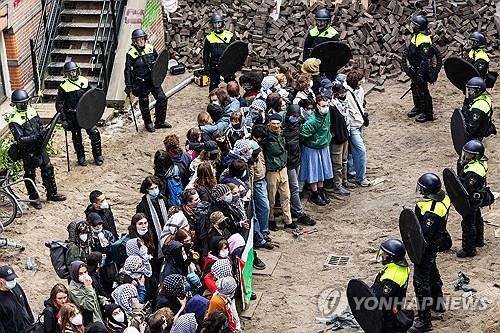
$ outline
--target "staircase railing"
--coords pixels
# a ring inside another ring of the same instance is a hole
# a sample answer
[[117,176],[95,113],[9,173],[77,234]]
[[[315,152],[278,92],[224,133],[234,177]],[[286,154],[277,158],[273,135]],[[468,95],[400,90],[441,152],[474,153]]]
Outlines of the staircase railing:
[[41,0],[42,4],[42,11],[39,25],[34,39],[30,39],[30,45],[34,83],[37,94],[39,94],[42,89],[42,79],[49,62],[50,52],[52,48],[52,44],[54,37],[60,18],[60,14],[63,0]]
[[121,21],[126,0],[104,0],[98,26],[96,31],[94,43],[92,51],[92,61],[93,67],[100,63],[101,65],[98,76],[97,86],[102,88],[106,93],[108,88],[112,67],[118,42],[119,25]]

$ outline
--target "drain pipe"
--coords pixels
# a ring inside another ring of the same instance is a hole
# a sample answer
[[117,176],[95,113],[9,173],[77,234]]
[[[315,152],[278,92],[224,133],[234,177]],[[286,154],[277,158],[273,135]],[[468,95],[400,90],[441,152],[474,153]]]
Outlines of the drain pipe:
[[[165,111],[167,111],[168,103],[168,99],[176,94],[182,90],[194,81],[194,75],[191,75],[191,76],[187,78],[169,90],[165,93],[166,98],[166,102]],[[149,108],[150,110],[154,108],[156,104],[156,100],[153,101],[149,103]]]

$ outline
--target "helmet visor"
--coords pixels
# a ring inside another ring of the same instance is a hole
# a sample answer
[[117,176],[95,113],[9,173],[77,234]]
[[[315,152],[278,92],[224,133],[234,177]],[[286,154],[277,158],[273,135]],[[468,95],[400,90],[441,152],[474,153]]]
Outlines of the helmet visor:
[[216,21],[218,22],[213,22],[212,25],[213,29],[217,32],[219,32],[223,30],[223,22],[221,21]]
[[390,255],[387,253],[380,247],[377,253],[376,258],[376,262],[384,264],[386,263]]
[[327,28],[329,23],[329,20],[327,19],[316,19],[316,23],[317,27],[319,30],[323,30]]

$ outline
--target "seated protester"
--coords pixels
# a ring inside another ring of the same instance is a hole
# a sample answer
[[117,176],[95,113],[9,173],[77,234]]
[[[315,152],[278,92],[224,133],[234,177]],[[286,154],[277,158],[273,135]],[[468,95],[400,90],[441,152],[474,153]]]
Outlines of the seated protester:
[[309,74],[302,74],[297,78],[296,85],[296,93],[295,97],[292,102],[292,104],[298,104],[303,100],[308,100],[312,101],[312,104],[314,104],[315,96],[313,91],[312,90],[312,76]]
[[257,94],[256,99],[260,99],[266,101],[269,95],[277,91],[278,85],[278,80],[273,76],[269,75],[269,76],[264,77],[261,83],[261,88],[258,95]]
[[240,214],[243,218],[244,223],[242,223],[242,227],[246,229],[250,229],[249,228],[248,220],[245,207],[245,203],[246,197],[245,198],[246,189],[241,186],[234,183],[228,183],[227,185],[230,187],[232,195],[232,201],[230,205],[240,213]]
[[[228,94],[231,100],[231,103],[234,103],[233,108],[235,108],[236,104],[235,99],[238,103],[238,110],[242,107],[247,107],[248,105],[246,99],[243,98],[240,93],[240,86],[237,81],[231,81],[227,83],[226,88]],[[236,112],[235,110],[233,113]]]
[[221,333],[226,332],[227,324],[227,318],[223,312],[221,311],[214,311],[209,314],[205,318],[203,322],[203,327],[201,331],[201,333]]
[[141,304],[145,304],[147,300],[150,300],[154,298],[154,294],[148,298],[145,283],[146,280],[145,275],[145,269],[141,258],[137,256],[130,256],[126,259],[122,268],[118,274],[118,284],[121,285],[130,283],[134,285],[137,289],[138,299]]
[[301,67],[301,73],[304,74],[310,74],[312,75],[312,79],[310,85],[311,88],[313,92],[313,96],[319,94],[319,87],[321,80],[326,78],[326,76],[320,75],[320,70],[321,60],[316,58],[310,58],[305,61],[304,62]]
[[[186,206],[186,202],[190,203],[191,210],[188,212],[185,211],[185,216],[187,212],[191,216],[192,210],[197,206],[193,203],[197,203],[200,201],[211,202],[211,189],[216,185],[217,181],[215,177],[215,170],[210,162],[202,162],[197,169],[197,175],[196,179],[193,184],[193,188],[198,195],[198,200],[193,200],[197,198],[194,196],[194,192],[189,189],[185,190],[183,197],[184,207]],[[189,221],[190,217],[187,216]]]
[[101,297],[109,298],[109,294],[105,290],[103,285],[104,279],[102,279],[100,273],[100,269],[103,263],[103,253],[94,251],[89,254],[86,261],[88,273],[92,280],[92,286],[96,292],[98,296],[103,296]]
[[[98,295],[92,285],[93,281],[88,272],[86,264],[81,261],[72,261],[70,269],[70,274],[71,278],[68,289],[70,301],[79,307],[83,317],[83,324],[86,326],[91,323],[98,322],[104,323],[101,315],[100,306],[107,302],[107,298]],[[64,315],[61,312],[61,317]]]
[[[231,234],[228,229],[228,218],[224,216],[223,212],[217,211],[210,214],[210,228],[208,232],[208,244],[213,244],[213,238],[217,238],[219,241],[221,237],[227,239],[231,236]],[[210,246],[210,250],[213,250],[212,246]]]
[[274,113],[278,113],[286,110],[286,104],[281,96],[277,93],[273,93],[269,95],[268,96],[266,100],[267,109],[267,120],[269,120],[269,116],[273,114]]
[[103,226],[104,230],[110,231],[113,235],[115,239],[119,238],[116,228],[115,221],[111,208],[108,201],[105,196],[100,190],[95,190],[90,193],[89,197],[90,205],[86,208],[85,212],[86,218],[91,213],[97,213],[101,218],[103,222]]
[[[214,293],[216,290],[215,282],[219,276],[224,275],[224,272],[231,272],[230,276],[232,276],[232,271],[231,262],[229,261],[226,266],[226,262],[219,262],[219,260],[228,259],[229,255],[229,248],[227,240],[221,237],[213,238],[211,245],[211,250],[205,258],[203,265],[203,283],[209,292]],[[217,263],[215,271],[216,271],[217,277],[215,277],[213,273],[212,268],[215,263]]]
[[[141,185],[140,193],[144,194],[140,202],[136,208],[136,213],[142,213],[146,216],[148,224],[148,230],[153,240],[153,247],[148,249],[153,250],[153,256],[155,264],[158,264],[158,259],[163,258],[163,253],[161,250],[162,244],[160,241],[161,237],[161,233],[165,224],[168,219],[168,205],[166,197],[159,191],[162,184],[161,180],[155,176],[147,176]],[[157,271],[154,266],[152,271]]]
[[173,239],[175,234],[179,229],[183,229],[189,232],[189,224],[187,218],[185,217],[181,207],[174,207],[169,210],[169,217],[163,229],[160,237],[160,241],[162,245],[162,247],[168,244]]
[[185,314],[189,313],[193,313],[198,324],[197,332],[201,331],[202,326],[205,315],[208,308],[209,302],[206,298],[200,295],[195,295],[191,298],[190,298],[186,304],[184,311]]
[[93,212],[88,214],[87,219],[88,224],[91,226],[91,231],[90,235],[91,239],[90,243],[93,251],[96,251],[106,255],[107,256],[112,256],[111,246],[116,240],[112,233],[108,230],[104,230],[103,225],[103,221],[100,215]]
[[141,324],[144,322],[146,315],[143,304],[139,302],[138,295],[138,291],[136,287],[132,284],[124,284],[117,287],[112,293],[112,297],[114,301],[124,312],[128,320],[128,325],[140,329]]
[[191,160],[193,160],[199,155],[203,148],[203,144],[201,136],[201,132],[199,128],[190,128],[187,133],[186,135],[187,139],[185,146],[186,151],[190,156]]
[[232,194],[231,190],[229,186],[225,184],[217,184],[212,191],[213,211],[220,211],[229,219],[227,228],[231,234],[238,232],[242,227],[245,227],[246,222],[246,216],[242,215],[240,211],[231,205],[232,201]]
[[220,163],[220,151],[218,146],[215,141],[208,141],[203,144],[203,149],[198,157],[191,162],[189,169],[191,176],[189,183],[186,187],[187,188],[193,187],[195,182],[198,177],[197,173],[199,165],[200,165],[204,162],[209,162],[215,171],[220,168],[221,161]]
[[[242,87],[244,91],[244,95],[242,96],[246,101],[246,105],[251,105],[260,90],[263,77],[262,72],[253,71],[248,73],[243,73],[239,78],[239,83],[241,87]],[[239,103],[243,106],[241,102]]]
[[[277,76],[277,78],[279,82],[280,87],[285,90],[290,94],[290,98],[294,99],[293,98],[294,95],[295,97],[295,88],[296,84],[294,78],[295,75],[298,76],[298,72],[294,67],[289,64],[281,64],[277,66],[276,71],[277,75],[282,74],[285,76],[285,81],[280,81]],[[292,73],[292,71],[294,71],[297,73]],[[290,99],[290,103],[292,102]]]
[[[247,160],[243,159],[237,159],[232,161],[229,165],[227,170],[223,172],[220,178],[220,184],[227,184],[232,183],[237,185],[241,192],[243,197],[245,197],[245,201],[249,201],[250,193],[248,186],[249,176]],[[245,143],[245,148],[241,147],[242,151],[246,151],[245,152],[244,158],[251,156],[247,159],[250,160],[253,152],[252,148],[252,144],[250,140],[239,140],[242,141],[248,141],[248,143]]]
[[[141,213],[135,213],[131,220],[131,223],[128,228],[128,239],[132,239],[137,238],[141,240],[147,248],[148,255],[151,256],[150,262],[153,270],[153,275],[155,272],[155,266],[160,266],[157,263],[158,258],[156,249],[155,242],[152,235],[149,231],[149,224],[145,214]],[[117,265],[120,269],[122,265],[127,256],[126,249],[126,243],[122,250],[120,248],[120,264],[117,263]],[[115,257],[115,262],[118,260]]]
[[185,187],[189,181],[189,166],[192,160],[189,154],[183,151],[180,145],[180,140],[178,136],[174,134],[166,136],[163,142],[164,143],[165,151],[167,154],[167,159],[165,160],[167,172],[168,173],[169,168],[174,165],[178,167],[182,184]]
[[152,273],[152,267],[150,263],[150,259],[152,259],[152,256],[148,254],[148,249],[142,240],[138,238],[134,238],[127,241],[126,246],[126,250],[127,256],[132,257],[130,256],[138,257],[142,260],[142,264],[141,271],[145,278],[146,298],[147,301],[153,301],[155,296],[156,296],[158,283],[156,277]]
[[195,315],[192,313],[187,313],[189,314],[184,314],[177,318],[174,323],[170,331],[170,333],[195,333],[197,332],[198,324],[196,320]]
[[186,287],[189,287],[189,283],[187,281],[185,276],[178,274],[172,274],[166,276],[163,280],[161,285],[158,291],[156,306],[156,310],[166,307],[170,309],[174,313],[178,316],[183,313],[182,312],[186,303],[187,292]]
[[204,142],[212,140],[215,140],[217,134],[219,135],[223,135],[229,126],[230,121],[229,116],[225,117],[222,117],[219,121],[214,123],[209,113],[205,111],[203,111],[198,114],[197,119],[197,123],[202,135],[202,139]]
[[59,332],[66,333],[85,333],[85,328],[82,314],[79,309],[75,304],[69,303],[65,303],[61,308],[60,313],[61,313],[59,321]]
[[309,118],[313,113],[315,108],[315,104],[313,100],[309,99],[304,99],[300,101],[299,101],[298,105],[300,106],[301,110],[301,116],[302,124],[304,124]]
[[199,253],[194,250],[192,238],[190,232],[186,231],[183,229],[179,229],[174,236],[174,240],[182,244],[186,253],[188,257],[192,257],[193,261],[190,265],[189,270],[190,272],[199,271],[198,265],[200,261],[200,257]]
[[149,327],[151,333],[169,333],[174,321],[174,313],[168,307],[164,307],[159,309],[149,318],[147,323]]
[[[198,192],[193,188],[189,188],[184,190],[181,196],[183,203],[182,210],[183,214],[187,220],[190,230],[194,230],[196,222],[197,222],[196,218],[195,211],[201,201]],[[210,164],[205,162],[204,165],[208,165],[208,168],[212,169],[211,168]]]
[[61,311],[62,306],[68,302],[68,291],[66,287],[61,283],[57,283],[51,290],[50,294],[50,298],[43,303],[45,307],[42,313],[45,332],[50,333],[61,333],[58,323],[61,317]]
[[106,305],[103,313],[104,317],[105,325],[109,333],[123,333],[128,326],[128,321],[125,313],[121,307],[115,303],[111,303]]
[[243,237],[238,233],[231,235],[228,240],[228,244],[230,257],[232,259],[241,258],[244,248],[246,243]]
[[235,332],[241,330],[240,320],[238,315],[234,298],[237,288],[237,284],[233,277],[225,277],[217,281],[217,293],[213,295],[210,301],[205,320],[209,317],[211,313],[218,311],[223,312],[227,319],[227,326],[230,332]]
[[189,266],[193,258],[189,258],[182,244],[174,240],[172,240],[164,246],[163,249],[165,256],[160,276],[160,281],[164,281],[163,280],[167,275],[176,274],[187,276],[189,272]]
[[230,119],[230,125],[225,132],[226,140],[231,150],[233,148],[236,141],[242,139],[249,139],[250,135],[247,129],[244,125],[244,119],[242,111],[236,111],[231,114]]
[[249,107],[247,112],[244,116],[245,122],[244,124],[247,129],[247,131],[251,131],[254,125],[259,124],[267,124],[267,117],[266,113],[267,107],[265,100],[259,99],[255,99]]
[[[80,221],[75,224],[75,228],[74,232],[70,232],[70,234],[74,234],[73,239],[70,238],[70,242],[67,247],[65,260],[67,268],[71,267],[71,263],[78,260],[84,262],[86,262],[87,255],[91,253],[91,240],[89,236],[91,229],[89,225],[84,221]],[[71,224],[70,225],[68,228],[70,228]]]
[[[223,117],[224,119],[225,117],[228,122],[230,116],[233,112],[238,111],[240,107],[239,102],[239,101],[235,99],[230,97],[227,92],[226,89],[222,88],[217,88],[214,92],[218,102],[220,103],[220,105],[223,109]],[[213,100],[213,97],[210,98]]]
[[278,73],[274,75],[278,81],[278,92],[282,98],[287,104],[291,104],[290,95],[290,94],[286,89],[288,85],[286,74]]
[[[209,114],[213,122],[217,123],[222,119],[224,115],[222,106],[217,95],[217,89],[215,89],[209,92],[209,103],[207,106],[207,110],[206,110]],[[205,142],[205,141],[202,136],[202,141]]]
[[[223,161],[223,165],[225,168],[229,167],[232,162],[236,160],[242,160],[246,164],[251,158],[253,153],[251,140],[245,139],[241,139],[236,142],[234,147],[229,153]],[[248,174],[243,178],[244,182],[248,180]],[[246,171],[246,167],[243,169]],[[221,179],[224,177],[221,175]]]
[[168,166],[166,161],[168,158],[166,151],[160,149],[155,152],[154,161],[153,172],[154,170],[154,176],[158,177],[161,181],[160,193],[165,191],[165,176],[168,170]]

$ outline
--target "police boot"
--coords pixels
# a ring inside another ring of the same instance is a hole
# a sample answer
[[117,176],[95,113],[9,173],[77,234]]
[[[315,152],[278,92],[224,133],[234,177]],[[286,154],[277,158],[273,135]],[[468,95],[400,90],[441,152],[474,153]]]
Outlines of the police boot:
[[72,138],[73,144],[77,157],[77,161],[80,166],[86,166],[87,164],[86,160],[85,159],[85,149],[82,140],[82,136],[81,131],[80,129],[76,131],[72,131]]
[[429,332],[433,330],[432,324],[430,318],[429,320],[425,320],[417,319],[415,323],[413,325],[407,332],[414,333]]
[[166,121],[165,122],[166,116],[166,105],[157,105],[155,109],[155,117],[156,117],[154,126],[156,129],[167,128],[171,128],[172,126],[171,124]]
[[66,199],[65,195],[61,194],[57,192],[57,187],[54,172],[53,165],[48,168],[49,169],[42,172],[42,177],[43,183],[46,189],[47,195],[47,200],[50,201],[65,201]]
[[484,240],[484,223],[481,216],[480,216],[476,218],[476,233],[475,246],[478,247],[482,247],[485,245]]
[[408,117],[411,118],[417,116],[420,112],[418,108],[417,107],[413,107],[407,114]]
[[89,135],[91,142],[92,153],[95,161],[95,164],[99,166],[103,164],[102,150],[100,133],[97,128],[94,127],[91,131],[90,135]]
[[[28,181],[25,181],[25,185],[28,193],[29,195],[29,199],[33,201],[29,203],[31,204],[30,205],[36,209],[41,209],[42,207],[39,195],[35,186],[32,182]],[[32,178],[30,177],[25,177],[28,178]]]
[[423,123],[429,121],[433,121],[434,119],[432,113],[421,113],[415,120],[416,122]]
[[459,258],[474,257],[476,255],[476,251],[475,249],[469,250],[462,249],[457,252],[456,256]]
[[145,126],[146,130],[149,132],[155,132],[155,128],[154,127],[151,119],[151,115],[149,110],[141,110],[142,119],[143,119]]

